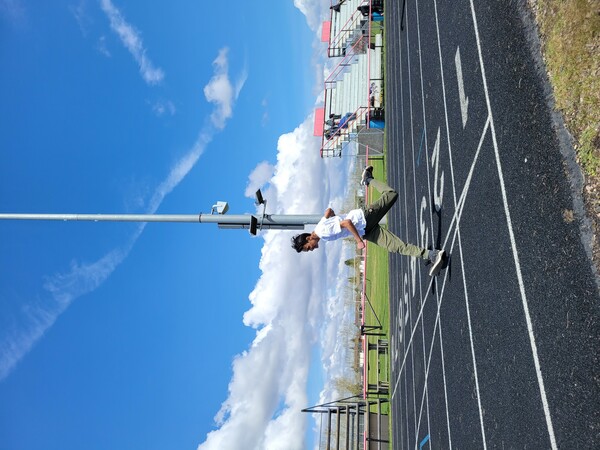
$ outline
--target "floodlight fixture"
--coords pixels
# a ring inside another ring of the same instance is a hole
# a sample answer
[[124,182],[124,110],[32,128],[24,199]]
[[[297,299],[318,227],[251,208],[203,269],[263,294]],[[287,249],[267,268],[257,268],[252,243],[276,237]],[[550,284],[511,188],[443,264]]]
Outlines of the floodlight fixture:
[[[258,235],[257,234],[258,224],[258,219],[253,215],[250,216],[249,233],[254,236]],[[261,226],[262,228],[262,224],[261,222]]]
[[255,194],[256,201],[256,205],[265,204],[266,204],[266,202],[263,197],[262,193],[260,189],[258,189]]
[[226,213],[229,209],[229,206],[227,202],[221,201],[217,201],[215,205],[212,206],[211,210],[211,214],[217,213],[222,215]]
[[[261,205],[263,206],[262,215],[260,222],[261,223],[256,226],[258,226],[258,230],[262,230],[266,214],[266,210],[267,200],[265,199],[264,198],[260,189],[258,189],[255,193],[255,202],[256,206],[260,206]],[[250,231],[253,235],[257,233],[252,233],[252,231]]]

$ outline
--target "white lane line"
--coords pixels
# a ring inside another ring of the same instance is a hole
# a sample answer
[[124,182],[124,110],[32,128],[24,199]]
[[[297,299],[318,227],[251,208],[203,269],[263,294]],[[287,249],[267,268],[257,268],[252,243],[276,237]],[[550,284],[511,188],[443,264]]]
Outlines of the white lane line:
[[464,129],[468,118],[468,97],[465,96],[464,85],[462,73],[462,69],[460,53],[460,49],[458,46],[455,56],[455,62],[458,84],[459,95],[461,108],[461,115],[463,127]]
[[445,239],[442,247],[445,247],[450,236],[450,233],[456,221],[456,229],[459,230],[459,224],[466,197],[468,192],[474,171],[475,165],[479,157],[480,152],[483,145],[484,139],[490,126],[490,117],[488,116],[484,125],[484,127],[480,137],[477,150],[472,163],[464,186],[458,201],[457,204],[457,209],[454,213]]
[[[410,131],[412,160],[413,186],[415,208],[417,204],[416,190],[415,159],[414,132],[412,96],[412,79],[410,69],[410,53],[409,30],[408,5],[406,5],[406,37],[407,59],[408,86],[409,92],[408,91],[410,115]],[[411,354],[413,402],[414,411],[416,412],[416,401],[414,363],[414,347],[408,344]],[[421,305],[423,304],[423,299],[421,287],[421,278],[420,267],[419,269],[419,290]],[[409,308],[410,315],[411,329],[413,328],[412,307]],[[417,430],[416,414],[414,414],[414,425],[415,435]],[[415,225],[418,233],[417,214],[415,214]],[[415,322],[418,324],[419,316]]]
[[[398,424],[401,424],[405,421],[406,427],[399,425],[399,430],[395,430],[396,438],[396,442],[404,442],[405,429],[408,433],[409,426],[407,377],[395,374],[394,381],[403,378],[404,390],[404,401],[399,402],[397,406],[400,415]],[[402,140],[399,139],[400,130],[394,126],[394,133],[389,142],[399,142],[403,147],[399,149],[404,155],[404,128],[405,124],[402,93],[402,82],[401,80],[399,88],[394,82],[390,87],[393,93],[392,100],[394,104],[390,110],[396,110],[399,106],[401,113],[401,122]],[[401,294],[397,300],[399,304],[399,311],[397,311],[396,324],[398,336],[395,339],[396,346],[391,349],[394,351],[393,357],[395,366],[398,355],[401,351],[400,342],[402,346],[402,352],[406,352],[404,339],[405,329],[404,319],[405,315],[405,305],[403,296]],[[399,29],[397,31],[397,42],[399,57],[394,59],[391,71],[402,80],[402,55],[401,49],[403,42]],[[404,208],[406,211],[406,170],[399,174],[400,166],[400,161],[394,159],[391,163],[391,170],[402,177],[404,196]],[[392,210],[393,215],[398,217],[398,226],[402,230],[402,209],[396,211]],[[399,261],[401,274],[406,270],[404,266],[405,262],[404,258],[400,258]],[[402,277],[398,285],[398,292],[402,290],[404,277]],[[405,167],[405,156],[403,156],[403,164]],[[395,23],[400,23],[397,19]]]
[[[404,141],[405,143],[405,127],[403,86],[402,45],[403,40],[399,31],[398,33],[399,66],[400,84],[400,105],[402,129],[402,140],[400,141],[402,146],[402,155],[403,171],[402,175],[404,190],[405,230],[408,230],[407,190],[406,185],[406,155]],[[406,440],[408,446],[409,432],[408,387],[408,377],[399,371],[397,375],[396,386],[401,377],[404,381],[404,404],[406,420]],[[402,335],[403,355],[406,355],[407,350],[406,343],[406,323],[404,316],[406,313],[406,307],[403,296],[401,300],[402,308],[401,327],[402,325]],[[403,271],[402,284],[407,273]],[[404,293],[404,286],[400,292]],[[404,259],[401,260],[404,264]],[[401,434],[403,438],[404,433]]]
[[[448,433],[448,441],[449,445],[448,448],[452,449],[451,431],[449,417],[449,410],[447,389],[447,385],[444,358],[444,352],[442,332],[441,322],[440,321],[439,331],[440,347],[440,351],[442,362],[442,377],[444,390],[445,406],[446,418]],[[443,288],[442,291],[437,299],[438,311],[440,310],[443,296]],[[459,246],[460,244],[460,234],[459,236]],[[434,331],[434,335],[435,337],[435,329]],[[432,340],[435,338],[433,337]]]
[[[474,162],[471,167],[463,192],[459,201],[459,208],[456,223],[456,227],[452,236],[452,242],[450,246],[452,252],[460,229],[460,221],[466,200],[466,195],[468,192],[475,166],[484,138],[487,133],[489,122],[489,116],[484,130],[481,136],[480,141]],[[438,301],[436,317],[428,362],[426,368],[426,379],[428,376],[430,363],[434,345],[436,328],[441,322],[441,305],[444,297],[443,296],[448,274],[446,270],[440,296],[442,300]],[[482,425],[483,449],[487,448],[483,426],[483,422],[482,411],[479,392],[479,385],[477,372],[475,369],[475,379],[476,389],[480,418],[480,422]],[[471,342],[471,349],[475,367],[476,365],[472,335],[470,332]],[[467,304],[467,317],[469,325],[469,330],[471,330],[470,309]],[[445,241],[446,243],[450,235],[449,233]],[[421,405],[422,408],[423,399]]]
[[[427,366],[426,367],[426,377],[428,377],[429,369],[433,352],[433,348],[435,341],[435,335],[438,324],[441,326],[441,305],[443,301],[445,288],[448,277],[448,271],[446,271],[444,275],[444,280],[442,284],[440,295],[441,300],[438,301],[437,308],[436,318],[432,335],[432,339]],[[464,207],[466,196],[461,196],[460,206],[460,210],[457,221],[457,225],[453,234],[452,241],[450,245],[450,251],[453,251],[457,236],[460,241],[460,220]],[[487,132],[487,126],[482,135],[481,141]],[[479,392],[477,379],[476,381],[477,394]],[[470,176],[467,182],[470,185]],[[484,441],[484,448],[487,448]],[[473,165],[471,169],[475,169]],[[472,175],[473,171],[469,174]],[[422,401],[423,403],[423,396]]]
[[[483,414],[481,406],[481,400],[478,385],[478,369],[474,349],[473,334],[470,319],[470,309],[464,262],[464,258],[462,246],[462,238],[460,230],[460,224],[457,225],[458,238],[458,242],[465,299],[465,305],[467,313],[469,334],[471,349],[474,374],[476,381],[476,392],[479,410],[480,426],[482,435],[483,447],[486,448],[485,430],[483,420]],[[447,140],[448,149],[450,161],[450,169],[453,191],[454,207],[456,211],[457,206],[452,148],[450,134],[447,103],[441,46],[437,5],[437,0],[434,0],[434,6],[440,71],[441,77]],[[462,75],[462,66],[460,60],[460,51],[458,47],[455,58],[455,62],[457,69],[457,77],[459,81],[459,98],[460,96],[463,129],[466,123],[467,119],[468,98],[465,103],[464,89]],[[448,406],[446,403],[446,413],[449,435],[449,448],[452,448],[452,442],[451,438]],[[446,394],[446,381],[444,376],[444,388]],[[440,341],[442,338],[442,330],[440,326]]]
[[[444,287],[438,297],[438,315],[435,326],[439,320],[440,352],[442,360],[442,377],[444,388],[444,396],[446,411],[446,425],[448,429],[448,448],[452,449],[452,432],[450,428],[450,416],[448,402],[448,387],[446,379],[446,366],[444,358],[444,342],[442,336],[442,325],[439,316],[439,312],[443,298]],[[452,190],[454,202],[454,208],[456,211],[456,184],[454,180],[454,172],[452,160],[452,148],[450,144],[450,133],[448,129],[447,115],[446,117],[446,133],[448,140],[448,150],[450,162],[450,172],[452,180]],[[442,72],[441,80],[444,106],[444,110],[446,110],[446,89],[442,65],[440,45],[440,36],[439,29],[437,25],[437,6],[434,2],[437,34],[438,51],[440,54],[440,72]],[[458,244],[461,251],[461,265],[463,264],[462,247],[460,236],[460,228],[457,224],[458,236]],[[441,206],[442,200],[441,194],[435,201]],[[465,274],[463,269],[462,273],[463,279],[463,284],[465,281]],[[444,279],[444,286],[448,272],[447,270]],[[434,184],[434,195],[437,190]],[[432,339],[435,339],[435,330],[434,335]],[[436,174],[436,184],[437,182],[437,172]],[[443,177],[442,182],[443,187]]]
[[[483,418],[483,411],[480,392],[477,366],[471,320],[470,311],[470,305],[466,281],[464,265],[464,259],[461,246],[459,244],[459,248],[461,259],[461,269],[463,273],[463,285],[465,296],[465,301],[469,334],[471,353],[474,371],[474,375],[478,408],[483,445],[484,450],[487,449],[485,430]],[[456,234],[460,233],[459,225],[466,197],[466,195],[458,200],[463,203],[460,206],[460,212],[456,226]],[[478,154],[490,124],[490,117],[488,116],[485,127],[480,139],[479,147],[477,153]],[[473,172],[471,169],[465,185],[469,187]]]
[[[428,198],[431,199],[431,184],[427,138],[427,125],[425,101],[424,82],[422,62],[422,51],[420,29],[419,4],[418,0],[415,3],[417,26],[417,32],[419,55],[419,64],[423,121],[423,131],[425,138],[425,149],[427,173]],[[443,193],[443,180],[444,176],[443,171],[440,178],[438,178],[438,172],[440,159],[439,156],[439,127],[438,130],[438,136],[434,150],[432,165],[435,169],[434,174],[434,196],[435,210],[438,211],[442,205],[442,194],[438,195],[438,180],[441,180],[441,190]],[[431,434],[430,425],[430,410],[427,379],[425,375],[424,386],[427,404],[427,435]],[[433,220],[433,209],[430,204],[430,231],[432,242],[432,248],[435,248],[435,236]],[[424,320],[422,318],[423,360],[425,368],[426,365],[425,332]],[[439,304],[439,294],[436,289],[436,300]],[[446,365],[442,356],[442,366]],[[421,411],[419,413],[419,424],[420,426]],[[445,398],[446,407],[447,409],[447,396]],[[418,443],[418,432],[415,438]],[[431,439],[429,442],[429,448],[431,448]]]
[[[399,378],[395,371],[395,365],[400,352],[399,345],[403,340],[403,331],[402,320],[404,316],[403,303],[402,299],[398,297],[398,301],[393,303],[396,304],[396,321],[393,327],[395,331],[392,343],[392,357],[395,379]],[[398,99],[399,92],[397,84],[393,83],[390,86],[391,99],[390,110],[394,111],[398,109],[399,102]],[[390,67],[389,72],[395,80],[398,73],[398,59],[394,57],[393,63]],[[388,138],[388,143],[399,142],[398,136],[398,129],[395,127],[390,127],[390,135],[393,129],[393,135]],[[400,433],[399,438],[397,434],[395,436],[396,442],[403,442],[404,428],[402,425],[396,428],[394,433]],[[399,415],[399,419],[398,423],[402,424],[405,416],[403,404],[398,404]],[[398,161],[392,160],[390,167],[392,174],[397,173],[396,165]],[[396,41],[398,46],[402,45],[399,31]],[[399,218],[398,223],[400,227],[401,213],[397,212]],[[401,119],[401,126],[403,126],[403,116]],[[397,287],[398,293],[400,289],[400,283]],[[390,55],[393,53],[390,50]]]
[[517,276],[530,342],[543,408],[546,420],[547,429],[552,449],[557,449],[557,445],[551,416],[539,360],[536,342],[528,306],[516,243],[513,230],[512,221],[510,214],[502,169],[493,118],[482,55],[480,39],[473,0],[470,0],[481,70],[486,101],[491,123],[491,130],[498,172],[500,180],[501,190],[503,202],[514,260],[516,268]]
[[[470,186],[475,166],[478,160],[482,146],[484,138],[487,132],[490,122],[488,118],[481,136],[477,151],[472,162],[466,181],[458,201],[457,208],[454,213],[448,229],[448,233],[443,244],[444,248],[447,244],[451,233],[456,222],[456,226],[455,235],[457,232],[459,223]],[[428,297],[429,291],[431,289],[433,278],[431,278],[426,292],[425,300],[417,318],[417,322],[422,315],[424,307]],[[411,336],[407,344],[407,347],[411,347],[412,341],[417,328],[416,326],[412,328]],[[406,352],[399,372],[401,374],[406,362]],[[398,384],[397,381],[392,394],[392,399],[394,398]],[[478,391],[478,380],[476,376],[476,386]]]
[[[434,326],[429,353],[429,355],[426,366],[425,375],[426,381],[428,378],[429,370],[432,356],[433,352],[433,348],[435,341],[435,335],[439,325],[441,328],[441,322],[440,313],[446,282],[448,275],[448,271],[445,271],[444,280],[442,284],[442,288],[440,294],[437,304],[437,310],[436,319],[434,323]],[[454,249],[454,245],[458,232],[458,225],[454,234],[450,249]],[[425,393],[424,391],[421,400],[421,408],[422,410]],[[449,438],[449,448],[452,448],[451,444],[451,440]],[[441,333],[440,335],[440,341],[441,339]],[[462,215],[462,208],[461,213]]]

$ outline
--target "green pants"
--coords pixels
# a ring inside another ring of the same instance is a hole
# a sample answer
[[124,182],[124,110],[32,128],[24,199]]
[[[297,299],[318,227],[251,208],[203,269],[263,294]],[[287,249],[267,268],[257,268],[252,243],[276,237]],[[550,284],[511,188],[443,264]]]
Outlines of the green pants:
[[428,257],[428,250],[404,242],[396,235],[379,225],[380,221],[394,204],[397,201],[398,195],[396,191],[386,184],[373,178],[370,183],[381,195],[380,199],[372,204],[365,207],[363,209],[365,215],[366,223],[364,239],[384,248],[392,253],[399,253],[408,256],[412,256],[425,259]]

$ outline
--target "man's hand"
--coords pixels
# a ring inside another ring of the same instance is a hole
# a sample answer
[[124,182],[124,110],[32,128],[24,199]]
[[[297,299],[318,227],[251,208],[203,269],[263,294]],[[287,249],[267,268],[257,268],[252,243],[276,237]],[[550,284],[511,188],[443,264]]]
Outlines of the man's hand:
[[358,250],[359,249],[363,249],[367,246],[366,245],[361,237],[358,232],[354,225],[349,219],[345,219],[340,222],[340,227],[346,229],[351,233],[354,238],[356,242]]

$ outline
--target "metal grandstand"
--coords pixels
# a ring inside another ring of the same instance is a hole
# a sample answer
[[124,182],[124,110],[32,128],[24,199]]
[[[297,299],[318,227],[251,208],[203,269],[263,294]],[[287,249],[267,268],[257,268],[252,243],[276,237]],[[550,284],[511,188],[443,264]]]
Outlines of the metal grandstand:
[[[383,48],[383,23],[381,14],[374,12],[381,10],[375,7],[383,2],[376,0],[345,0],[335,9],[330,9],[330,21],[324,23],[322,37],[328,43],[327,56],[336,59],[336,64],[324,83],[324,104],[315,115],[315,134],[322,137],[320,153],[322,157],[342,156],[349,142],[356,141],[360,134],[372,127],[374,115],[379,119],[383,118],[382,98],[383,92],[382,54]],[[332,126],[331,117],[350,115],[354,118],[341,127]],[[366,17],[359,9],[367,12]]]

